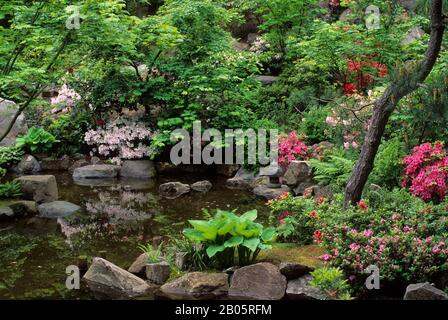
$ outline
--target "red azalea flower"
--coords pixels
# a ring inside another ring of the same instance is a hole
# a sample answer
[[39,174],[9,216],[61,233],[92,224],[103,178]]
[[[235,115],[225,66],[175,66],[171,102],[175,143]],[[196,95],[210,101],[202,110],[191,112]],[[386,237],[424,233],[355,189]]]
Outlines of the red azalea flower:
[[318,245],[319,244],[322,242],[322,235],[320,231],[319,230],[315,230],[313,235],[314,237],[314,239]]
[[318,197],[317,200],[319,204],[321,204],[326,200],[322,197]]
[[358,207],[359,208],[364,211],[367,211],[368,209],[368,207],[366,203],[362,200],[360,201],[359,201],[357,205]]
[[316,211],[314,209],[310,214],[310,216],[309,214],[310,219],[318,219],[318,216]]
[[283,192],[283,194],[281,196],[282,199],[285,200],[288,198],[289,194],[288,192]]

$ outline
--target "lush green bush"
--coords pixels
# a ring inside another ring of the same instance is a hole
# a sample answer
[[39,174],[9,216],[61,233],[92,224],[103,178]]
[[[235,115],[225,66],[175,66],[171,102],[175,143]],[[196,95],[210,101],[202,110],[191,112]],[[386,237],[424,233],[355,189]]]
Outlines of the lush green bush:
[[[0,147],[0,169],[6,169],[15,163],[20,161],[23,155],[23,151],[19,148],[15,147]],[[0,177],[2,176],[0,173]]]
[[0,199],[3,198],[12,198],[20,196],[22,194],[21,187],[20,183],[15,181],[11,182],[7,182],[3,184],[0,184]]
[[16,147],[22,149],[26,152],[35,154],[36,153],[45,153],[50,152],[55,145],[60,142],[55,136],[45,130],[41,128],[32,127],[28,130],[27,134],[17,137],[16,142]]
[[337,268],[329,267],[323,267],[311,272],[312,279],[310,282],[311,285],[319,288],[328,296],[333,299],[342,300],[351,300],[349,289],[350,287],[345,278],[344,280],[344,275],[343,271]]
[[183,233],[187,238],[205,245],[208,257],[214,259],[219,267],[229,267],[235,265],[235,256],[237,256],[238,265],[243,266],[254,262],[260,250],[271,248],[270,243],[276,239],[276,231],[272,228],[264,228],[262,224],[255,222],[257,215],[257,210],[251,210],[239,216],[233,212],[217,210],[215,216],[207,221],[203,220],[188,220],[193,227],[184,230]]

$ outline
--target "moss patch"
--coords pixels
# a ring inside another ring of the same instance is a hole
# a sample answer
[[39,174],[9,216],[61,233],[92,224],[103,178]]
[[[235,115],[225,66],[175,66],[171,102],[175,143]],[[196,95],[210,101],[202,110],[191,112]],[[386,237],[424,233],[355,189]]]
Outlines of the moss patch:
[[275,264],[279,264],[282,262],[294,262],[313,268],[323,267],[323,262],[317,258],[325,253],[324,249],[320,248],[321,247],[315,245],[299,246],[291,244],[276,244],[273,248],[269,250],[265,250],[261,251],[257,259],[259,261],[267,261]]

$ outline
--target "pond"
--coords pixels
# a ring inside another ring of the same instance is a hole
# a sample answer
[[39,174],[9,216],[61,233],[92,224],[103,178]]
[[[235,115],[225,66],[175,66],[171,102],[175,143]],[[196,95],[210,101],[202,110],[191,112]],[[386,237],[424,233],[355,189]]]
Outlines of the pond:
[[[74,184],[70,174],[54,173],[58,181],[60,199],[74,203],[82,207],[82,211],[72,216],[54,219],[28,218],[12,224],[0,223],[0,299],[93,299],[93,295],[83,284],[81,290],[66,290],[65,285],[66,276],[65,270],[68,265],[77,265],[80,259],[87,257],[100,256],[126,269],[141,252],[138,248],[139,244],[152,243],[153,239],[160,236],[165,240],[172,236],[178,236],[190,218],[202,218],[202,209],[236,209],[240,213],[254,208],[258,210],[260,221],[266,221],[268,213],[265,201],[257,198],[250,192],[226,189],[225,178],[187,175],[173,177],[165,176],[161,177],[155,182],[132,180],[105,183],[94,186]],[[206,193],[192,192],[174,200],[162,199],[158,194],[158,187],[161,183],[172,181],[191,183],[206,179],[213,183],[213,189]]]

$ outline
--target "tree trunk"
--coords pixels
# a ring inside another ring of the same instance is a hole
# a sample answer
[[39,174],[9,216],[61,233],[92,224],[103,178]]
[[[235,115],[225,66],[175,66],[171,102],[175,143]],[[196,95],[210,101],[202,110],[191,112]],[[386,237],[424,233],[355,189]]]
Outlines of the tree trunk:
[[444,28],[442,10],[442,4],[443,0],[432,0],[430,12],[431,18],[431,35],[424,59],[413,71],[404,73],[393,80],[391,85],[387,88],[383,95],[374,103],[373,113],[368,130],[365,138],[360,157],[354,168],[345,190],[345,207],[352,203],[354,205],[361,200],[363,190],[369,176],[373,168],[375,157],[390,116],[401,99],[416,89],[427,78],[433,67],[441,50]]

